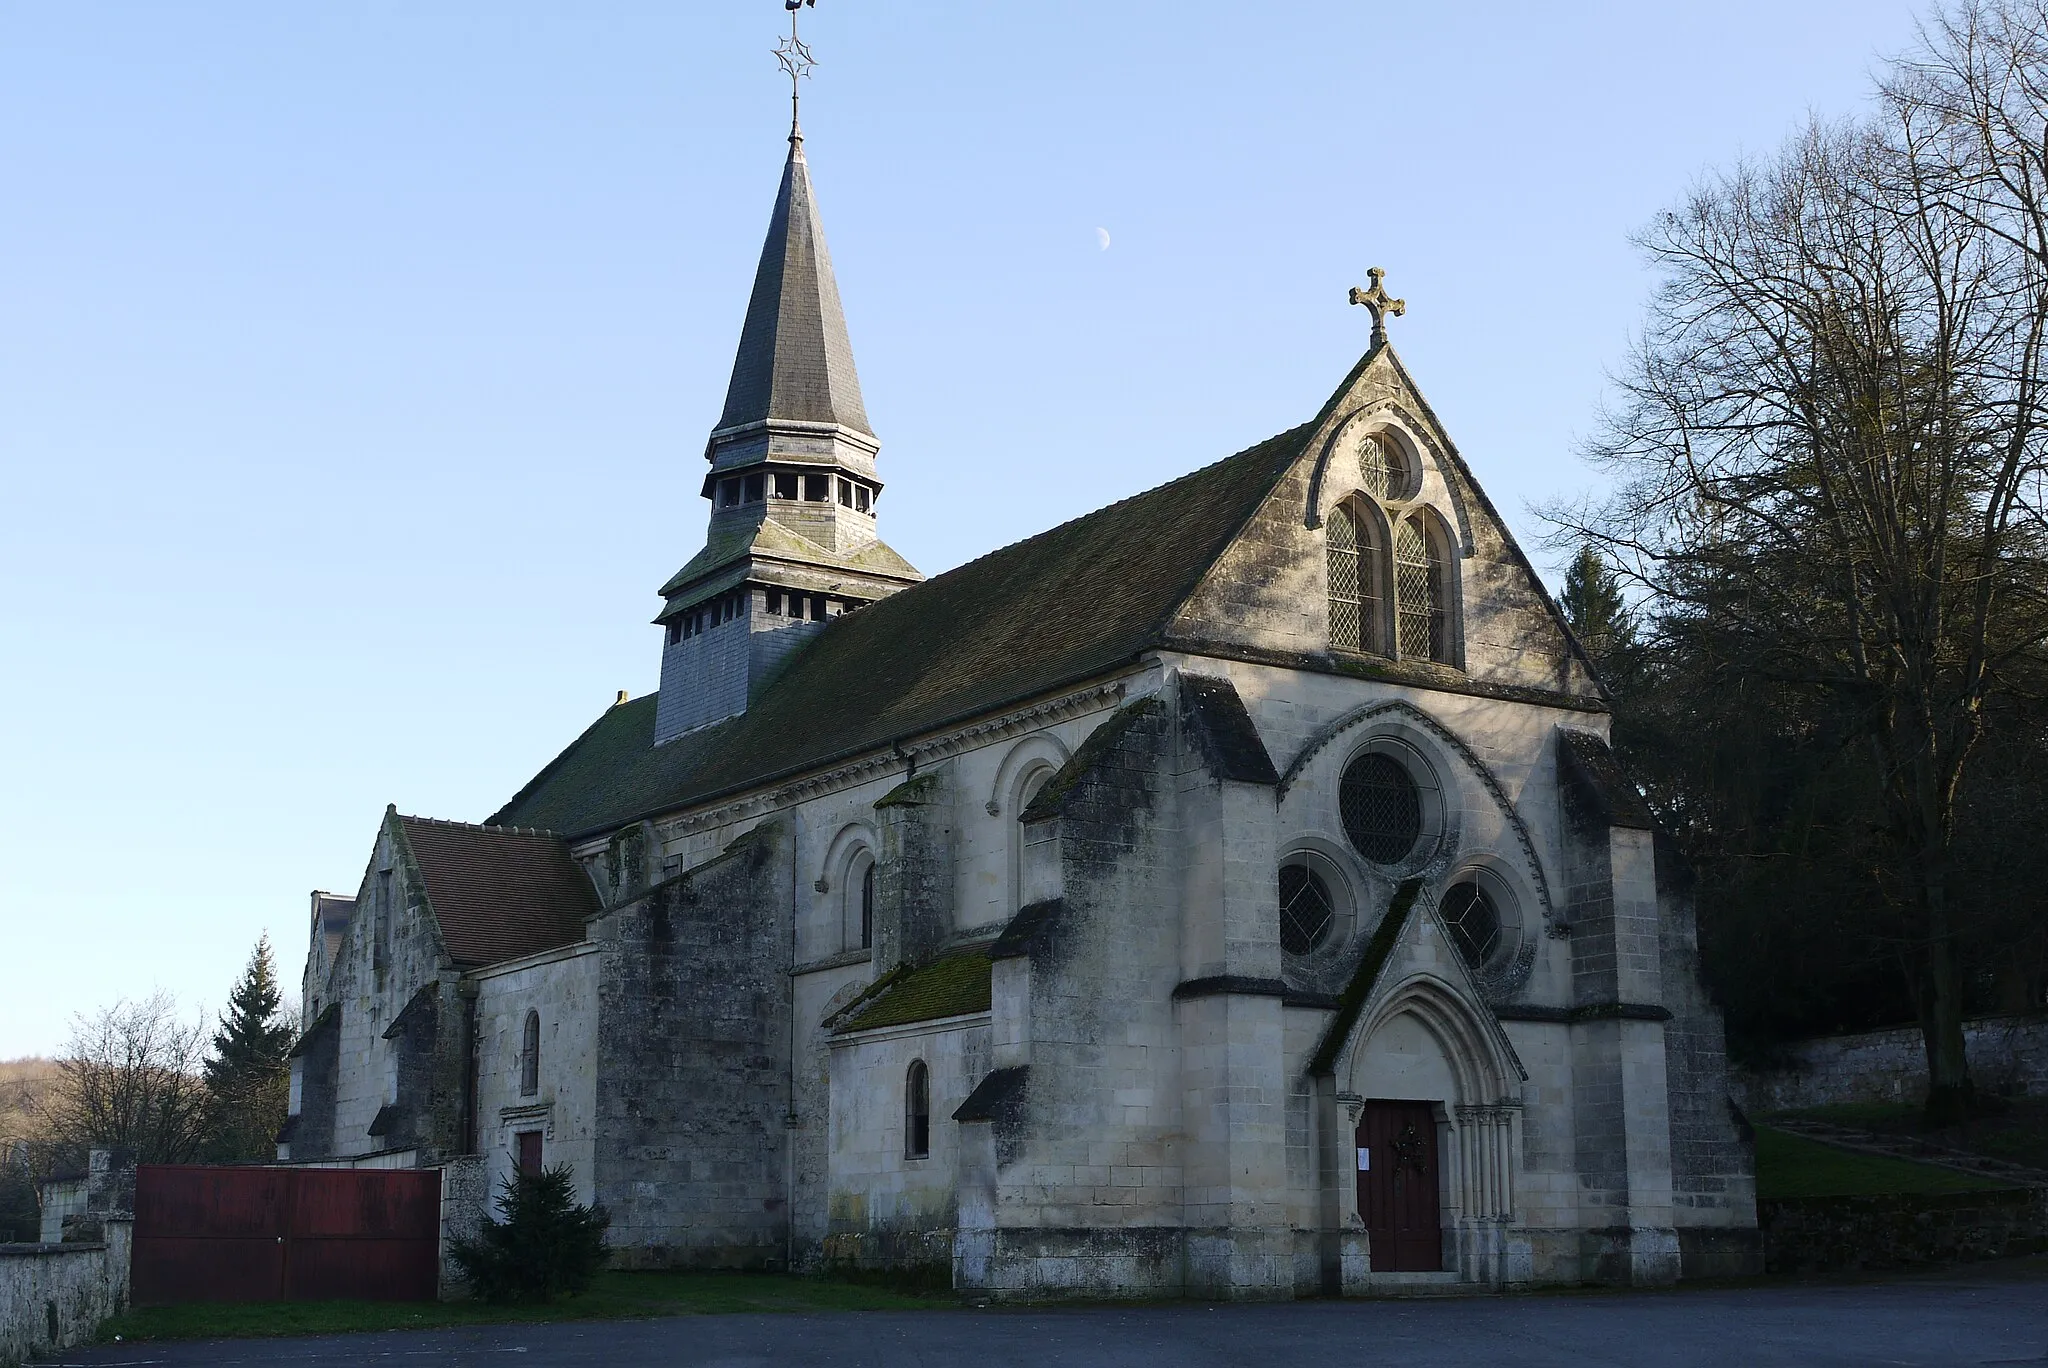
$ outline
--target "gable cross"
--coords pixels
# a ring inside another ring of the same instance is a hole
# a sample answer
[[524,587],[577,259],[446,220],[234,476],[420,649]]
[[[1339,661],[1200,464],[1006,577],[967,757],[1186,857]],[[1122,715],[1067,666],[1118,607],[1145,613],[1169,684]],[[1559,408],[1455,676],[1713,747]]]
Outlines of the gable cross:
[[1386,273],[1383,268],[1373,267],[1368,270],[1370,289],[1350,288],[1349,299],[1351,304],[1366,306],[1374,318],[1370,345],[1379,346],[1386,342],[1385,316],[1402,316],[1405,312],[1405,301],[1390,297],[1383,288],[1383,278]]

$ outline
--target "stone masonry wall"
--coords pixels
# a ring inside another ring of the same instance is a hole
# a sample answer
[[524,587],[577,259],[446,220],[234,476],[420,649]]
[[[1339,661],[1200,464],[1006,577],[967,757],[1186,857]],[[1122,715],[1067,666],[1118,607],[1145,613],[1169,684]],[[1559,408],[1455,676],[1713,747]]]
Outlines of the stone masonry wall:
[[876,869],[876,901],[874,935],[874,965],[878,976],[902,964],[926,963],[948,943],[954,932],[956,890],[953,865],[954,789],[949,766],[942,766],[899,784],[874,805],[882,842]]
[[[1920,1103],[1925,1097],[1926,1061],[1921,1033],[1916,1026],[1812,1039],[1788,1047],[1783,1064],[1764,1071],[1735,1070],[1732,1082],[1738,1102],[1751,1114],[1851,1103]],[[2048,1016],[2000,1016],[1965,1022],[1966,1051],[1972,1078],[1979,1089],[2002,1095],[2048,1096]]]
[[64,1245],[0,1245],[0,1368],[14,1368],[32,1355],[41,1355],[90,1340],[100,1322],[125,1307],[128,1297],[132,1222],[112,1219],[104,1225],[104,1243]]
[[600,979],[594,1165],[596,1196],[611,1211],[615,1265],[775,1268],[788,1258],[787,1123],[789,1114],[790,912],[795,874],[786,824],[765,822],[733,841],[723,854],[607,911],[593,926],[606,945]]
[[996,1211],[983,1268],[987,1291],[1011,1298],[1053,1294],[1123,1296],[1180,1291],[1184,1265],[1178,1052],[1172,992],[1179,978],[1178,869],[1171,782],[1166,775],[1170,721],[1159,699],[1134,702],[1102,726],[1033,802],[1027,822],[1050,821],[1056,828],[1063,906],[1030,949],[1025,1029],[1031,1078],[1018,1134],[997,1137]]
[[[357,1157],[389,1149],[418,1147],[422,1163],[431,1164],[460,1148],[462,1079],[465,1064],[456,973],[443,952],[421,878],[387,812],[351,920],[336,953],[321,994],[305,1003],[305,1023],[310,1026],[328,1006],[337,1007],[332,1074],[309,1053],[302,1066],[302,1110],[290,1142],[292,1160]],[[368,1134],[373,1120],[389,1104],[401,1104],[400,1128],[382,1137]],[[415,1008],[415,1020],[391,1031],[409,1005]],[[426,988],[432,1005],[414,1000]],[[331,1107],[331,1121],[323,1125],[319,1116]]]
[[[600,947],[587,942],[479,973],[476,980],[477,1146],[492,1193],[516,1170],[518,1134],[540,1131],[544,1165],[566,1165],[573,1171],[578,1201],[595,1200],[593,1153],[598,1064]],[[521,1091],[525,1022],[530,1011],[539,1017],[540,1045],[535,1093]]]
[[2048,1253],[2048,1189],[2009,1189],[1941,1194],[1765,1200],[1759,1203],[1766,1268],[1772,1275],[1886,1269]]
[[1757,1234],[1753,1144],[1739,1127],[1730,1097],[1723,1022],[1700,979],[1693,890],[1675,851],[1660,841],[1657,852],[1659,902],[1662,909],[1663,1003],[1673,1014],[1664,1031],[1670,1117],[1674,1218],[1680,1241],[1681,1276],[1688,1278],[1753,1275],[1761,1270],[1761,1245]]

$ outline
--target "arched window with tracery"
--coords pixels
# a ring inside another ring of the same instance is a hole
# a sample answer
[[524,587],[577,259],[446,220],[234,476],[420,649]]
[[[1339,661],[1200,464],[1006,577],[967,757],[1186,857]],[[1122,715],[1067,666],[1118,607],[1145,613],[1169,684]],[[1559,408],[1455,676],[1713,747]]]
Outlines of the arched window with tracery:
[[1385,650],[1379,614],[1380,546],[1374,515],[1347,502],[1332,510],[1326,529],[1329,638],[1332,648],[1378,654]]
[[915,1060],[909,1066],[906,1077],[905,1102],[905,1157],[914,1159],[928,1157],[930,1148],[930,1095],[928,1066],[921,1060]]
[[524,1022],[522,1049],[520,1057],[520,1095],[525,1096],[537,1095],[540,1046],[540,1021],[537,1011],[529,1011]]
[[1400,657],[1450,663],[1452,658],[1449,598],[1451,580],[1443,535],[1426,510],[1419,510],[1401,521],[1395,533],[1394,571],[1397,609],[1397,650]]

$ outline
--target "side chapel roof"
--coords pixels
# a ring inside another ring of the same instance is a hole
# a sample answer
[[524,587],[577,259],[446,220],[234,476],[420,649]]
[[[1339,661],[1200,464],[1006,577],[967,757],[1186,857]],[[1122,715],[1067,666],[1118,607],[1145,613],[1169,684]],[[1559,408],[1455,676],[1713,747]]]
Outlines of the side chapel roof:
[[395,818],[426,887],[427,896],[451,958],[463,968],[496,963],[583,940],[585,918],[600,910],[590,879],[575,863],[563,838],[551,832],[470,824],[400,815]]
[[1159,643],[1176,610],[1305,448],[1320,418],[1200,470],[1007,547],[830,622],[738,718],[653,746],[656,694],[614,706],[490,819],[493,823],[542,826],[575,838],[871,751],[1120,667]]

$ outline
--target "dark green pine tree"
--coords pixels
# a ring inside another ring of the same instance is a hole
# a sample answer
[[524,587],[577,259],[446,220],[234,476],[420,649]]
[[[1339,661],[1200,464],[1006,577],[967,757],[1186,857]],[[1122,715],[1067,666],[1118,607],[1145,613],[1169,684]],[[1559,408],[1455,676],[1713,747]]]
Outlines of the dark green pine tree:
[[1622,685],[1632,664],[1636,639],[1633,617],[1621,593],[1617,577],[1593,546],[1583,546],[1566,571],[1560,606],[1569,625],[1611,687]]
[[258,942],[220,1020],[204,1070],[210,1101],[209,1156],[218,1160],[254,1160],[274,1157],[273,1140],[289,1106],[289,1052],[296,1040],[296,1030],[280,1013],[282,1000],[267,934]]

